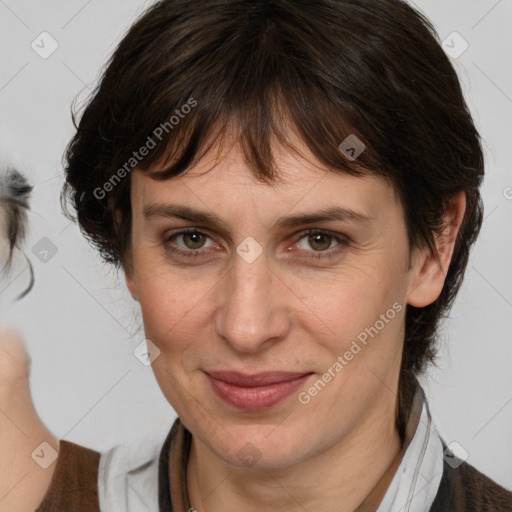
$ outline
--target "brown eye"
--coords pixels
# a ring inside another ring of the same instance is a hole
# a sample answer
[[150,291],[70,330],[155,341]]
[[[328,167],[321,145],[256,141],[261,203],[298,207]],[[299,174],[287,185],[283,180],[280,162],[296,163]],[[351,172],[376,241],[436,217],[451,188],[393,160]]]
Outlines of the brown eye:
[[189,232],[181,234],[181,236],[186,248],[191,249],[198,249],[202,248],[205,242],[205,238],[203,234],[199,232]]
[[330,247],[333,237],[325,233],[319,233],[315,234],[311,234],[308,238],[308,242],[313,249],[320,251],[326,250]]
[[203,258],[207,256],[216,245],[210,236],[196,229],[185,229],[166,236],[163,241],[163,245],[166,251],[173,256],[188,258]]
[[332,233],[316,229],[303,232],[295,246],[298,249],[302,259],[315,259],[330,258],[341,255],[350,244],[350,239],[344,235]]

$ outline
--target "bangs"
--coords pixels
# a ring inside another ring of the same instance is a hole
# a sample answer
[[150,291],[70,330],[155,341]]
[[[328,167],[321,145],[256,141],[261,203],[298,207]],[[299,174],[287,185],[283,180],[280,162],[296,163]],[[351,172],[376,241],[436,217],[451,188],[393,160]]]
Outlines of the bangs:
[[[103,81],[113,85],[107,112],[122,112],[115,126],[105,127],[105,133],[115,134],[114,146],[124,148],[125,153],[109,162],[120,167],[132,153],[147,142],[154,146],[136,167],[141,170],[153,168],[150,174],[154,179],[164,180],[178,175],[200,159],[220,137],[222,143],[227,136],[239,145],[256,179],[271,182],[278,176],[272,151],[273,141],[298,152],[290,142],[290,129],[294,131],[317,159],[329,167],[354,174],[370,172],[386,175],[386,165],[377,156],[385,146],[375,122],[379,115],[389,116],[390,108],[383,114],[375,106],[371,91],[361,85],[361,73],[369,73],[366,43],[367,31],[356,32],[346,43],[346,68],[341,81],[334,71],[329,72],[328,60],[335,64],[337,54],[345,49],[336,47],[327,37],[311,33],[306,13],[292,6],[283,12],[279,7],[255,8],[247,15],[247,4],[223,4],[223,9],[237,11],[227,13],[224,19],[216,12],[216,23],[207,29],[175,14],[180,21],[155,18],[155,26],[146,29],[143,39],[137,32],[137,25],[120,45]],[[355,159],[348,158],[338,146],[350,136],[365,147]],[[324,57],[314,51],[320,38],[322,42]],[[168,27],[174,24],[180,28],[170,35]],[[101,116],[100,123],[115,116]],[[202,11],[201,16],[206,20],[210,13]],[[376,83],[379,70],[374,70]],[[350,69],[358,62],[358,70]]]
[[[272,148],[277,144],[288,149],[309,161],[308,156],[291,142],[292,134],[297,136],[314,156],[327,167],[357,175],[370,172],[377,173],[382,166],[373,154],[368,140],[346,121],[346,116],[327,100],[328,96],[324,91],[312,92],[310,85],[301,90],[299,83],[278,82],[279,77],[272,77],[276,82],[268,84],[268,89],[251,91],[248,83],[245,97],[241,98],[230,89],[232,94],[218,93],[215,98],[209,98],[207,106],[200,108],[201,91],[190,96],[198,105],[197,110],[192,110],[168,132],[161,133],[162,121],[149,137],[154,138],[154,132],[161,137],[156,148],[136,168],[142,170],[151,170],[148,175],[157,180],[165,180],[179,175],[195,164],[218,142],[220,151],[227,144],[233,146],[238,144],[255,179],[267,183],[273,183],[279,176]],[[357,141],[364,144],[364,151],[355,159],[348,158],[339,148],[340,144],[350,136],[357,137]],[[303,90],[309,90],[309,101],[304,100]]]

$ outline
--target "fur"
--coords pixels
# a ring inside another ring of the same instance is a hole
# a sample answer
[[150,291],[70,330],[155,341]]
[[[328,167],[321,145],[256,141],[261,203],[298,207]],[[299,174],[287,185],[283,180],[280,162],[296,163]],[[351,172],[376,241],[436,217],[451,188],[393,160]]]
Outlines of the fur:
[[[22,174],[16,170],[11,168],[0,169],[0,278],[4,278],[10,270],[13,258],[14,250],[18,248],[26,233],[27,225],[27,212],[29,208],[29,197],[33,188]],[[30,282],[28,286],[16,299],[19,299],[26,295],[32,288],[34,283],[33,267],[27,257],[30,273]]]

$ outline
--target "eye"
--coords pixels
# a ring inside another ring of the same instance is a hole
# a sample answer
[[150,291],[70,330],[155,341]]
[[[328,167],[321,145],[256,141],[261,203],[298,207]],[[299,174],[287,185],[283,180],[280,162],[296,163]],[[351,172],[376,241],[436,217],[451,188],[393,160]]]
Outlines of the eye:
[[[309,253],[313,253],[304,257],[307,258],[328,258],[336,255],[345,249],[349,242],[347,238],[340,235],[336,235],[327,231],[317,230],[309,230],[301,234],[299,241],[294,245]],[[333,246],[333,242],[337,242],[337,244]],[[312,247],[313,251],[307,249]]]
[[[205,246],[205,240],[210,238],[208,235],[194,228],[190,229],[182,230],[167,237],[164,242],[166,250],[175,254],[186,257],[195,257],[203,255],[203,251],[199,250],[207,247],[211,247],[216,245]],[[183,245],[177,244],[174,242],[181,239]]]

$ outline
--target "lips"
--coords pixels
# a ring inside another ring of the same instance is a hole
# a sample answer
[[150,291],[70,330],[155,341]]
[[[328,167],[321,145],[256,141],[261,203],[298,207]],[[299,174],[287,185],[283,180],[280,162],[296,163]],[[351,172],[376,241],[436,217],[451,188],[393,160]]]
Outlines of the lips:
[[213,390],[225,403],[240,409],[253,410],[271,407],[298,390],[313,373],[281,372],[266,372],[251,375],[233,371],[205,372]]
[[286,372],[264,372],[251,375],[233,371],[210,371],[206,373],[216,379],[241,387],[255,387],[292,381],[307,374],[308,373]]

